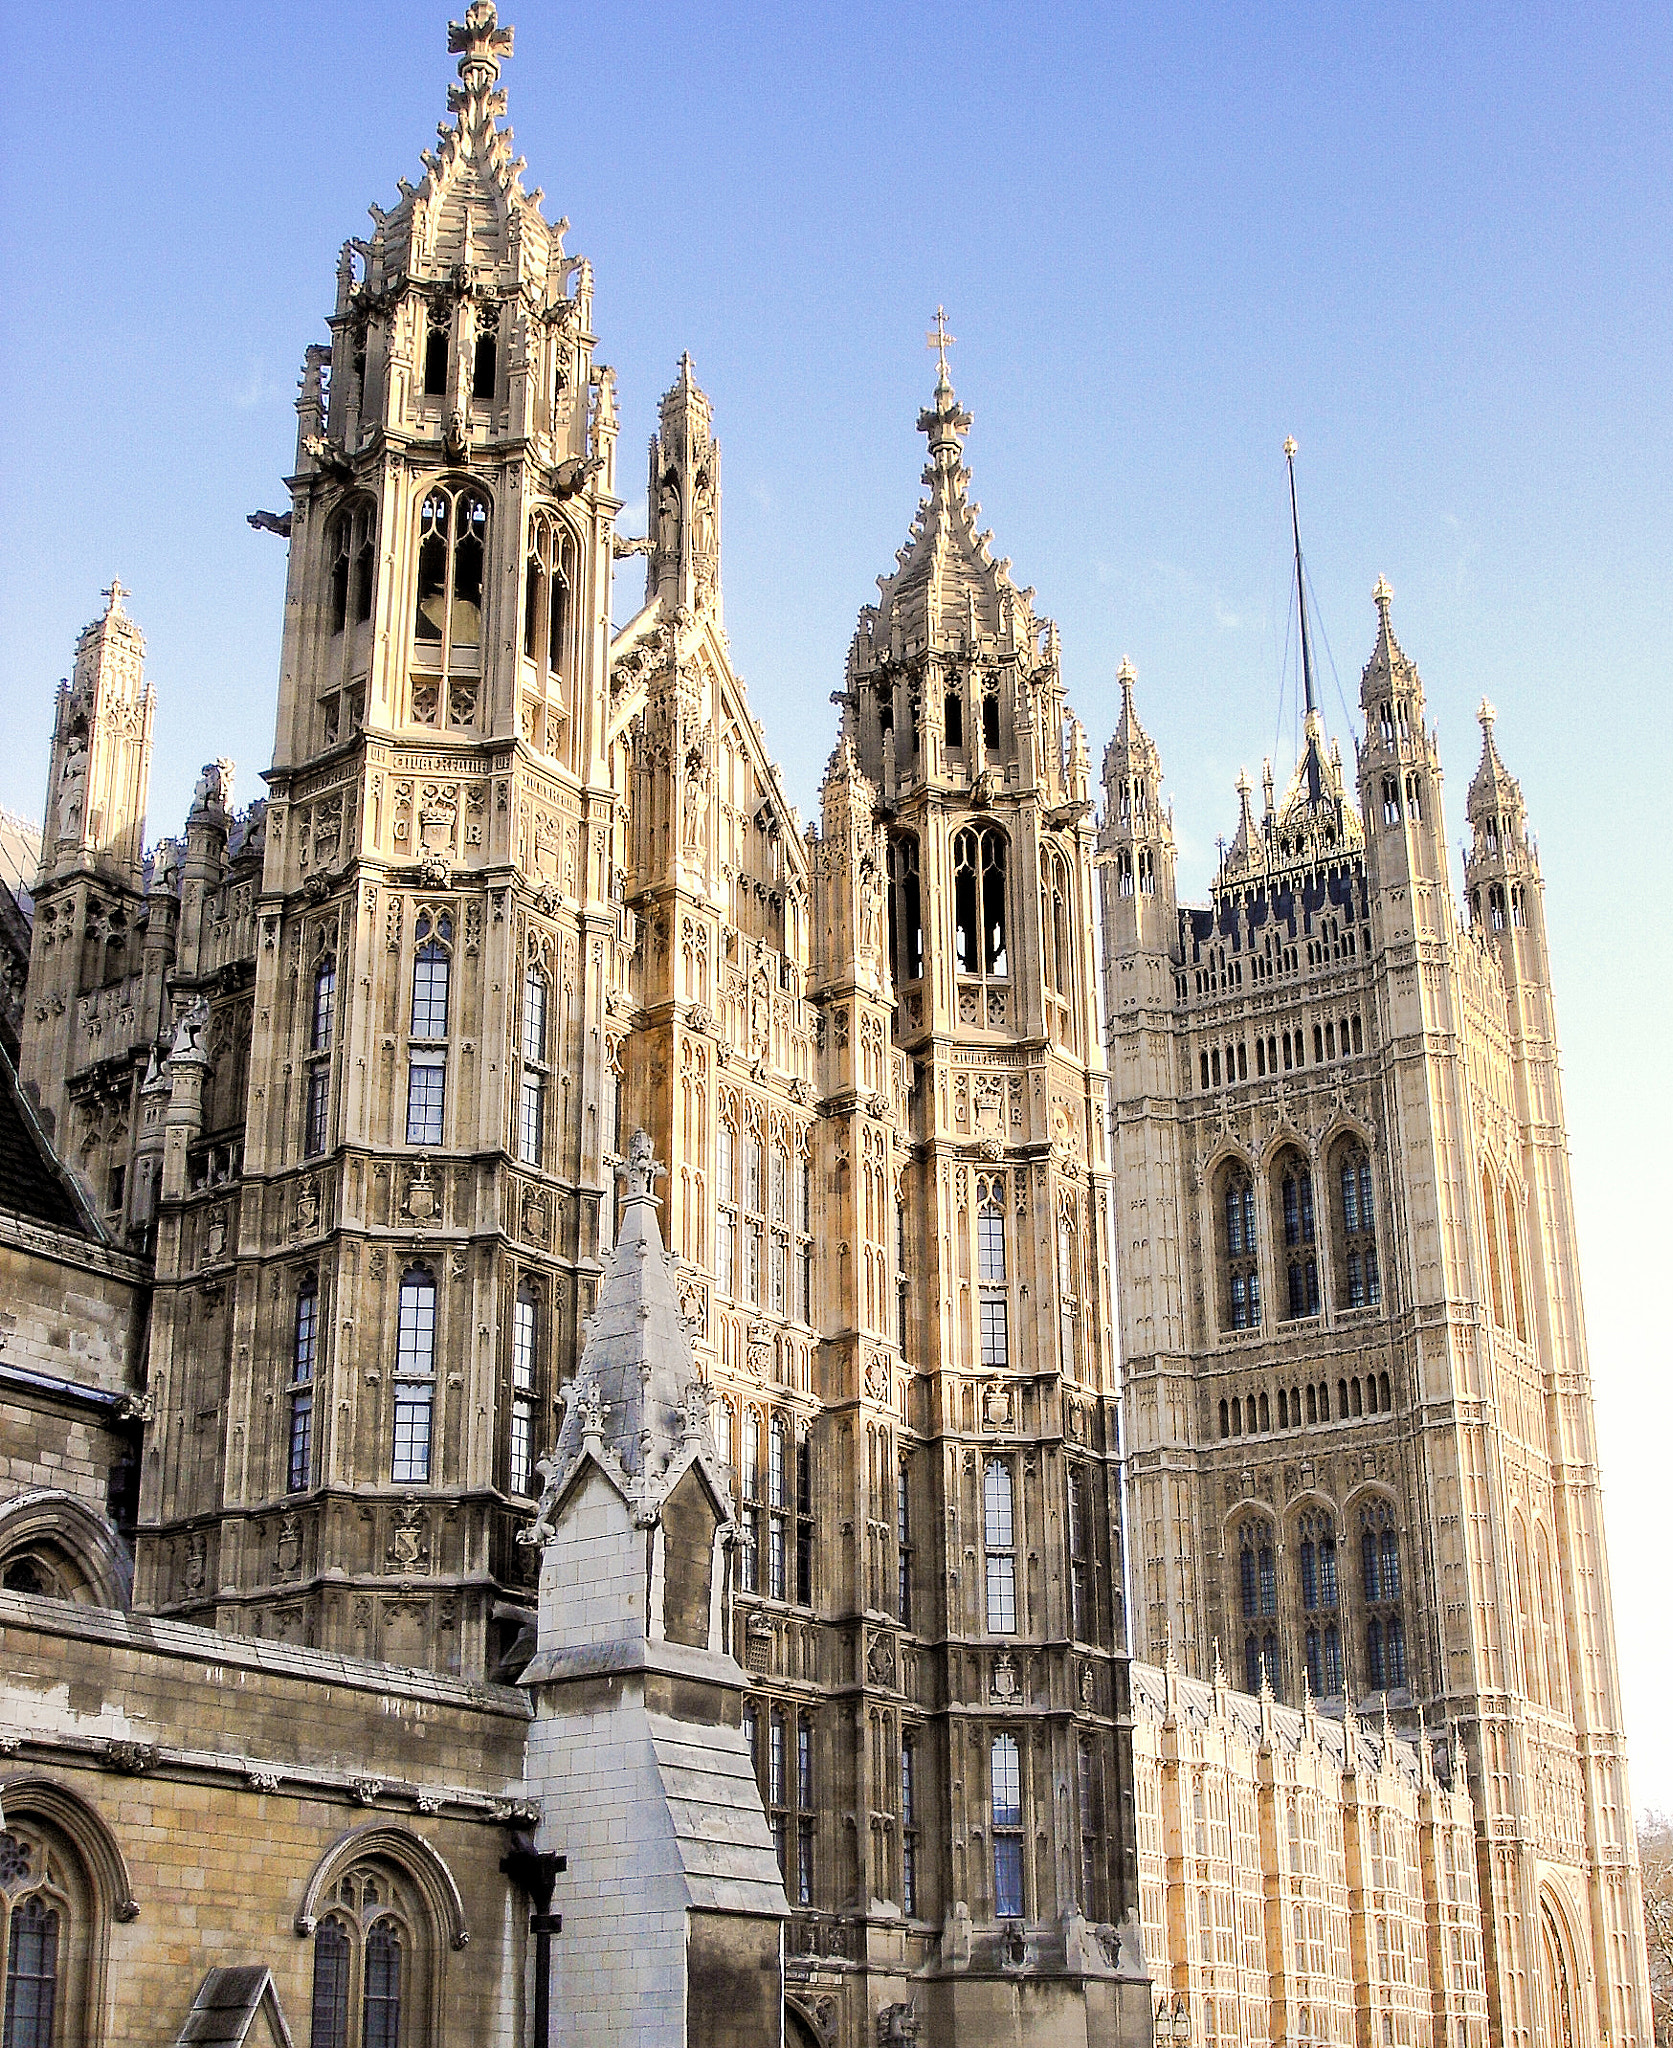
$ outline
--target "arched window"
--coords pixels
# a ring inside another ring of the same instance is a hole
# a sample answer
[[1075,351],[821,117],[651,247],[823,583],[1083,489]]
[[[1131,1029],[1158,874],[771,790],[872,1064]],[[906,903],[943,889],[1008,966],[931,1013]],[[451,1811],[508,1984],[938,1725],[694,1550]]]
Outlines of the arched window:
[[959,975],[1006,979],[1009,973],[1006,939],[1006,838],[997,828],[967,828],[956,834],[953,843],[955,964]]
[[372,616],[375,568],[375,508],[369,500],[357,499],[341,508],[328,530],[327,546],[330,586],[329,623],[333,638],[368,622]]
[[439,1039],[447,1037],[453,921],[450,913],[425,911],[419,913],[415,928],[416,946],[411,1017],[411,1036],[424,1039]]
[[760,1492],[760,1450],[761,1418],[757,1408],[748,1407],[744,1415],[742,1438],[742,1469],[740,1475],[743,1503],[740,1575],[742,1590],[750,1592],[759,1591],[759,1574],[761,1519]]
[[445,308],[439,305],[430,309],[426,330],[424,357],[424,395],[428,397],[446,396],[448,385],[449,345],[449,317]]
[[330,1067],[329,1057],[333,1032],[336,973],[335,955],[328,952],[321,957],[315,970],[305,1088],[304,1154],[312,1157],[324,1152],[329,1139]]
[[444,684],[414,677],[411,715],[416,724],[466,729],[474,725],[478,696],[485,566],[489,511],[486,500],[472,488],[435,486],[421,502],[418,536],[418,574],[414,616],[414,666],[421,671],[439,670],[451,679]]
[[496,308],[485,308],[479,313],[473,360],[472,398],[481,401],[492,401],[496,391],[499,331],[499,314]]
[[392,1477],[395,1483],[427,1483],[430,1476],[432,1427],[435,1380],[436,1291],[434,1278],[425,1266],[409,1266],[401,1282],[398,1310],[398,1334],[394,1394]]
[[1303,1609],[1309,1613],[1335,1609],[1338,1603],[1339,1589],[1336,1541],[1332,1517],[1321,1510],[1310,1510],[1301,1517],[1298,1528],[1300,1538],[1299,1559]]
[[1510,1304],[1514,1317],[1515,1333],[1519,1341],[1526,1342],[1528,1334],[1517,1209],[1512,1187],[1508,1179],[1503,1188],[1503,1208],[1506,1254],[1510,1285]]
[[548,1033],[548,980],[539,966],[531,963],[524,976],[521,1044],[522,1064],[518,1108],[518,1158],[522,1164],[537,1168],[543,1166],[546,1117],[546,1093],[549,1056]]
[[307,1274],[298,1287],[295,1310],[291,1384],[289,1391],[289,1421],[287,1471],[287,1491],[306,1491],[311,1479],[312,1425],[318,1330],[318,1283],[315,1275]]
[[1320,1307],[1313,1182],[1310,1167],[1300,1152],[1292,1148],[1281,1155],[1273,1171],[1275,1237],[1281,1246],[1284,1272],[1284,1320],[1318,1315]]
[[430,2039],[430,1983],[434,1948],[425,1907],[408,1881],[381,1860],[356,1865],[329,1888],[315,1929],[311,2005],[311,2048],[416,2048]]
[[1511,1557],[1517,1636],[1525,1693],[1538,1704],[1543,1698],[1542,1678],[1543,1673],[1533,1609],[1535,1595],[1525,1528],[1520,1515],[1514,1515],[1512,1521],[1512,1553]]
[[[0,1948],[5,2048],[71,2048],[103,2036],[97,2025],[106,1957],[107,1915],[112,1907],[128,1918],[134,1909],[126,1894],[112,1901],[93,1880],[80,1841],[54,1824],[36,1807],[36,1784],[7,1787],[4,1827],[0,1832]],[[50,1804],[63,1801],[55,1787],[44,1795]]]
[[992,1737],[990,1756],[991,1784],[991,1812],[994,1867],[994,1909],[996,1918],[1021,1918],[1024,1914],[1023,1821],[1019,1746],[1015,1736],[1003,1734]]
[[315,969],[310,1039],[310,1052],[317,1053],[328,1051],[332,1040],[336,978],[336,962],[334,953],[327,952],[321,956]]
[[1366,1619],[1367,1679],[1373,1691],[1394,1691],[1408,1684],[1403,1620],[1401,1559],[1393,1506],[1379,1499],[1361,1510],[1361,1592]]
[[723,1117],[717,1132],[716,1175],[715,1282],[717,1293],[729,1298],[737,1297],[736,1250],[739,1226],[736,1188],[737,1132]]
[[902,833],[890,841],[889,854],[892,887],[890,896],[891,954],[897,982],[903,985],[921,980],[925,964],[924,928],[922,918],[919,842],[915,833]]
[[539,1300],[533,1283],[526,1278],[519,1284],[513,1306],[513,1353],[508,1468],[508,1491],[525,1497],[534,1491],[535,1424],[539,1339]]
[[1355,1140],[1344,1140],[1334,1152],[1331,1188],[1335,1209],[1336,1265],[1338,1306],[1351,1310],[1379,1304],[1381,1288],[1376,1235],[1374,1183],[1371,1164],[1365,1148]]
[[437,1145],[443,1141],[445,1108],[447,1055],[435,1042],[448,1036],[451,953],[453,923],[449,913],[420,912],[416,926],[417,944],[412,991],[411,1038],[429,1043],[427,1049],[413,1048],[410,1053],[406,1135],[408,1144]]
[[1013,1480],[1009,1463],[1001,1458],[988,1461],[984,1475],[984,1542],[986,1557],[986,1625],[989,1634],[1012,1634],[1016,1632],[1015,1540],[1013,1506]]
[[571,685],[576,672],[575,609],[572,600],[575,552],[569,529],[556,518],[538,514],[531,520],[525,575],[523,635],[524,673],[523,736],[531,745],[550,755],[562,754],[571,712]]
[[1062,1045],[1074,1049],[1074,967],[1072,941],[1074,922],[1070,877],[1067,863],[1055,848],[1043,847],[1040,854],[1041,924],[1045,993],[1048,1031]]
[[997,752],[1001,744],[1000,707],[998,678],[991,675],[984,680],[981,704],[982,732],[984,748],[990,753]]
[[768,1509],[768,1595],[781,1602],[787,1598],[787,1547],[788,1515],[790,1506],[786,1424],[781,1416],[775,1414],[769,1423],[768,1438],[767,1505]]
[[1238,1536],[1240,1609],[1244,1620],[1273,1616],[1277,1612],[1275,1555],[1271,1525],[1262,1518],[1250,1517],[1240,1525]]
[[1249,1170],[1240,1162],[1231,1162],[1221,1171],[1216,1219],[1221,1251],[1222,1277],[1221,1292],[1223,1327],[1236,1330],[1257,1328],[1262,1320],[1254,1184]]
[[962,749],[964,742],[964,700],[962,685],[954,681],[945,692],[943,717],[945,744],[949,750]]

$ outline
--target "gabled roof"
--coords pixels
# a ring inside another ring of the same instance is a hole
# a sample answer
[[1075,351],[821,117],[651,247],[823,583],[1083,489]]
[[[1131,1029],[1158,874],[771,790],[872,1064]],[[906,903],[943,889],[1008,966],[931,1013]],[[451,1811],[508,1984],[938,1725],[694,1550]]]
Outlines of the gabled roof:
[[206,1974],[173,2048],[256,2048],[293,2048],[293,2038],[279,2004],[270,1969],[262,1963],[212,1967]]

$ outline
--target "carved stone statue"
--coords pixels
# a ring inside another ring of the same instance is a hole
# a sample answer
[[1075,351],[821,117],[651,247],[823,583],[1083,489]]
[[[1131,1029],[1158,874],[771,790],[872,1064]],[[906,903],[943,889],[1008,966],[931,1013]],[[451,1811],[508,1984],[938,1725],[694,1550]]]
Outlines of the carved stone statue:
[[672,481],[664,481],[659,494],[658,523],[658,549],[666,559],[674,559],[678,554],[680,513],[678,490]]
[[60,781],[58,807],[60,840],[77,838],[80,833],[85,804],[85,790],[88,762],[87,744],[82,735],[73,733],[67,741]]

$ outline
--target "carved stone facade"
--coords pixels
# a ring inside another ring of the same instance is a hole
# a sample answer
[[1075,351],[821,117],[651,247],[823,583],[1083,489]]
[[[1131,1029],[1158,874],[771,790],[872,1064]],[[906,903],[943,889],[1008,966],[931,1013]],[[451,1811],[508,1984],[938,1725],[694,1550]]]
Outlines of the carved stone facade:
[[1476,1804],[1487,1988],[1494,2043],[1648,2040],[1644,1947],[1539,868],[1518,788],[1497,755],[1490,707],[1468,805],[1467,908],[1460,922],[1448,876],[1439,755],[1416,668],[1393,636],[1388,585],[1378,581],[1376,642],[1362,678],[1356,787],[1310,712],[1301,759],[1281,799],[1268,763],[1260,812],[1240,778],[1241,819],[1204,908],[1176,902],[1171,814],[1162,805],[1160,756],[1137,720],[1131,670],[1106,764],[1101,834],[1105,992],[1112,1058],[1134,1651],[1207,1678],[1219,1646],[1240,1684],[1322,1704],[1454,1725]]
[[[161,1819],[135,1899],[163,1899],[194,1786],[211,1783],[228,1839],[281,1813],[289,1833],[267,1889],[241,1900],[217,1868],[210,1919],[246,1939],[295,2027],[322,1966],[267,1955],[268,1927],[364,1961],[381,1912],[411,1931],[425,2003],[402,2040],[526,2040],[523,1886],[574,2026],[606,2039],[613,2019],[551,1928],[550,1858],[574,1829],[574,1954],[609,1969],[615,1817],[584,1816],[590,1756],[672,1837],[690,1727],[756,1864],[750,1900],[703,1904],[659,1867],[655,1925],[706,1959],[676,2000],[667,1955],[619,1972],[715,2048],[764,2036],[726,1985],[782,1954],[786,2039],[820,2044],[1149,2041],[1152,1975],[1196,2000],[1188,1959],[1145,1962],[1127,1627],[1112,1231],[1125,1287],[1141,1642],[1172,1632],[1187,1664],[1222,1634],[1220,1502],[1389,1516],[1414,1575],[1415,1438],[1359,1424],[1258,1465],[1202,1423],[1197,1245],[1213,1216],[1196,1178],[1263,1143],[1376,1145],[1390,1107],[1357,1077],[1324,1107],[1276,1075],[1267,1124],[1179,1083],[1213,932],[1176,916],[1166,832],[1128,832],[1117,779],[1099,836],[1086,735],[1068,707],[1057,634],[981,532],[943,346],[917,517],[852,642],[816,826],[792,808],[722,630],[721,456],[710,403],[683,357],[651,438],[647,534],[619,534],[615,380],[596,354],[593,271],[521,183],[497,77],[512,34],[480,0],[450,30],[460,78],[422,177],[339,254],[329,342],[306,351],[289,509],[251,520],[289,544],[276,740],[266,799],[235,812],[231,762],[205,765],[182,839],[142,850],[152,702],[119,585],[81,641],[55,740],[22,1028],[20,1079],[150,1308],[110,1441],[139,1449],[131,1619],[47,1612],[30,1585],[5,1610],[32,1673],[60,1639],[98,1704],[30,1737],[32,1780],[144,1771]],[[1421,1343],[1372,1306],[1350,1325],[1361,1404],[1408,1412]],[[635,1301],[694,1374],[675,1389],[586,1363],[632,1350],[624,1271],[660,1262]],[[1106,918],[1106,991],[1094,954],[1094,865],[1128,856],[1144,943]],[[142,1919],[109,1945],[151,2012],[186,2013]],[[233,1751],[215,1644],[264,1714],[262,1738]],[[651,1456],[700,1443],[703,1484],[652,1486]],[[615,564],[644,556],[644,605],[611,628]],[[1412,1592],[1403,1612],[1413,1700],[1435,1668]],[[449,1761],[404,1765],[399,1731],[444,1728]],[[628,1721],[604,1637],[644,1664]],[[174,1684],[139,1741],[123,1700]],[[1110,1153],[1104,1014],[1114,1021],[1117,1154]],[[1550,1803],[1574,1753],[1554,1715]],[[1607,1657],[1607,1592],[1594,1576],[1593,1634]],[[1116,747],[1143,754],[1129,697]],[[1333,830],[1359,832],[1334,780]]]

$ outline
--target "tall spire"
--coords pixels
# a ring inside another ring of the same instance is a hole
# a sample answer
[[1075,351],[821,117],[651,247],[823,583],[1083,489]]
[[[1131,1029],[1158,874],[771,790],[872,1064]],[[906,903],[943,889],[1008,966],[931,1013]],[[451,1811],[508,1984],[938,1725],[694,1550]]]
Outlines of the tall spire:
[[1302,556],[1300,541],[1294,465],[1298,445],[1292,436],[1285,439],[1284,448],[1287,462],[1292,519],[1297,597],[1298,601],[1306,712],[1310,718],[1317,713],[1309,632],[1306,610]]

